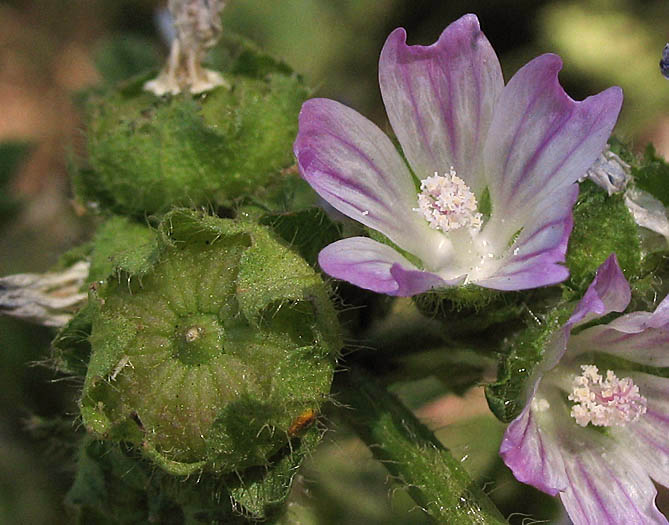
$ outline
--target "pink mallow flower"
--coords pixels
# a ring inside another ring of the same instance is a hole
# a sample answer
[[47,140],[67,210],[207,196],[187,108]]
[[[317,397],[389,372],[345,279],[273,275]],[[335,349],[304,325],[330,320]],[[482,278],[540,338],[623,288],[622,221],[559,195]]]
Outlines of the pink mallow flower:
[[559,495],[574,525],[649,525],[669,523],[655,506],[656,489],[651,479],[664,486],[669,486],[669,379],[650,374],[648,367],[669,367],[669,296],[652,312],[635,312],[624,315],[608,323],[583,328],[584,324],[613,312],[622,312],[630,302],[630,288],[619,267],[614,254],[598,270],[597,275],[566,324],[557,331],[545,348],[544,356],[528,385],[526,404],[523,411],[507,428],[499,453],[517,479],[552,495]]
[[[340,212],[383,234],[408,256],[388,245],[363,237],[346,238],[328,246],[320,252],[319,263],[326,273],[364,288],[391,295],[410,296],[432,289],[468,283],[500,290],[519,290],[562,282],[569,274],[562,264],[572,226],[571,210],[578,194],[577,180],[582,177],[606,145],[622,104],[622,90],[614,86],[579,103],[567,96],[557,80],[562,60],[554,54],[541,55],[527,64],[504,86],[500,64],[475,15],[469,14],[450,24],[432,46],[406,46],[406,33],[401,27],[390,34],[381,53],[379,68],[380,88],[389,119],[407,162],[384,132],[356,111],[329,99],[311,99],[302,106],[294,150],[302,174],[320,196]],[[489,195],[490,211],[481,208],[483,194]]]

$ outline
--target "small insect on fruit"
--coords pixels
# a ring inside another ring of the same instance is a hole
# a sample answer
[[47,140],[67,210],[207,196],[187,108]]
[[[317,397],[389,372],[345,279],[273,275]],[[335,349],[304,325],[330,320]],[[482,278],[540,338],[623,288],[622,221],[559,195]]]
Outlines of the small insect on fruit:
[[291,437],[295,437],[302,433],[306,429],[312,425],[315,421],[317,417],[317,412],[312,409],[307,409],[298,416],[291,424],[288,430],[288,435]]

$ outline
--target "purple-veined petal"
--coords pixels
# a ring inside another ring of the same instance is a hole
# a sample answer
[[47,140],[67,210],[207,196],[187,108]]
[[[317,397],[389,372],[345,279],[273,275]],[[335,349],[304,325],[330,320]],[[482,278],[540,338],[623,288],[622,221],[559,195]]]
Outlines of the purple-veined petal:
[[637,333],[642,332],[648,329],[669,329],[669,296],[666,296],[653,312],[635,312],[618,318],[607,325],[611,328],[624,333]]
[[[578,186],[574,184],[559,194],[539,203],[535,212],[535,218],[525,226],[514,243],[508,250],[496,272],[491,277],[475,282],[480,286],[503,290],[517,290],[534,288],[559,283],[566,279],[569,274],[568,269],[562,265],[564,261],[569,237],[573,225],[572,208],[578,196]],[[489,243],[493,245],[494,239],[490,238]]]
[[572,338],[570,345],[570,353],[577,355],[584,352],[597,351],[617,356],[645,365],[663,367],[669,366],[669,295],[658,306],[654,312],[636,312],[622,316],[605,325],[600,325],[586,329]]
[[527,403],[522,414],[510,424],[505,434],[500,451],[501,456],[519,480],[554,495],[569,485],[562,463],[562,453],[558,449],[562,446],[557,437],[566,442],[573,436],[569,429],[580,432],[575,422],[564,416],[565,411],[561,397],[553,392],[554,388],[540,384],[543,376],[558,365],[568,349],[571,356],[573,335],[570,340],[571,329],[576,324],[610,312],[624,310],[630,299],[629,287],[618,265],[616,257],[613,253],[599,268],[593,281],[567,323],[557,331],[546,345],[543,358],[527,383]]
[[422,271],[417,268],[391,247],[365,237],[353,237],[338,241],[327,246],[319,253],[319,263],[322,269],[331,276],[351,283],[357,286],[380,293],[397,296],[409,296],[424,292],[434,288],[441,288],[452,284],[431,273]]
[[538,420],[542,415],[529,403],[522,412],[506,429],[500,449],[500,454],[504,462],[512,471],[516,479],[554,496],[567,488],[568,481],[565,475],[563,462],[553,428],[546,431],[540,424]]
[[337,210],[369,227],[381,232],[402,248],[431,263],[431,247],[440,245],[444,237],[435,230],[430,229],[428,224],[414,209],[417,205],[417,191],[408,168],[388,137],[373,123],[352,109],[337,102],[326,99],[311,99],[303,105],[299,118],[299,130],[294,149],[302,175],[317,193]]
[[490,44],[480,29],[477,16],[469,14],[450,24],[442,33],[437,42],[429,46],[406,46],[406,31],[400,27],[390,34],[381,53],[379,67],[380,87],[390,123],[415,174],[421,179],[437,173],[447,173],[452,165],[460,177],[479,195],[485,183],[481,180],[481,150],[492,117],[494,104],[503,87],[503,79],[499,62]]
[[[612,312],[622,312],[627,306],[631,298],[630,288],[620,268],[615,254],[611,254],[607,259],[598,269],[595,277],[567,323],[568,327],[584,323]],[[570,344],[570,352],[573,338]]]
[[619,525],[623,524],[660,525],[669,523],[655,505],[656,490],[649,476],[636,459],[632,451],[616,444],[595,431],[581,428],[578,433],[583,439],[566,443],[561,449],[565,466],[565,470],[569,483],[568,489],[559,495],[575,525]]
[[636,332],[627,333],[613,329],[608,325],[600,325],[585,330],[572,338],[570,346],[570,353],[574,355],[585,352],[597,351],[624,358],[644,365],[662,367],[669,367],[669,327],[656,329],[649,328],[641,332]]
[[[507,428],[500,450],[503,460],[511,469],[517,479],[552,495],[559,494],[572,520],[575,525],[666,524],[666,519],[656,508],[654,502],[656,492],[648,474],[635,455],[634,448],[629,448],[619,442],[592,429],[578,427],[563,404],[560,393],[553,389],[547,400],[542,398],[546,388],[540,387],[539,394]],[[551,402],[541,410],[541,402]]]
[[654,480],[665,486],[669,486],[669,441],[667,437],[669,433],[669,379],[636,372],[629,372],[620,375],[629,376],[639,388],[639,393],[647,399],[647,412],[636,421],[623,427],[615,427],[611,429],[612,435],[623,447],[635,453],[637,460]]
[[536,203],[576,182],[594,162],[605,146],[618,116],[622,102],[622,91],[615,86],[580,102],[573,101],[559,84],[558,73],[563,63],[557,55],[545,54],[534,59],[518,71],[504,89],[497,102],[484,149],[484,171],[491,197],[493,220],[506,219],[505,239],[532,220],[526,214],[535,209]]

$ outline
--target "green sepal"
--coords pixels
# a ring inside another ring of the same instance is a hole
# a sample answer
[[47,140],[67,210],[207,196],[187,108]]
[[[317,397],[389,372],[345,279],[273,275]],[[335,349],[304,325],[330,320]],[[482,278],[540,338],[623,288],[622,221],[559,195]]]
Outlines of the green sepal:
[[[188,210],[176,210],[166,215],[160,227],[163,241],[178,247],[183,241],[212,242],[224,236],[245,236],[250,247],[241,255],[239,272],[237,276],[237,299],[240,309],[248,319],[253,319],[259,323],[267,313],[275,314],[272,307],[280,310],[279,306],[287,302],[305,302],[313,306],[324,326],[337,327],[333,311],[330,307],[329,290],[323,286],[321,278],[292,250],[277,246],[277,238],[266,228],[247,221],[231,221]],[[335,335],[338,329],[333,329],[325,337],[324,341],[337,341],[333,349],[336,354],[339,337]]]
[[154,464],[127,443],[116,443],[84,437],[79,447],[75,480],[66,497],[66,506],[74,513],[78,523],[178,523],[182,524],[211,523],[244,524],[276,518],[283,513],[295,474],[305,458],[311,453],[322,437],[322,431],[313,426],[300,438],[295,438],[265,466],[252,468],[226,476],[200,472],[195,475],[174,475],[155,469]]
[[293,479],[300,465],[313,451],[321,440],[323,433],[318,427],[312,426],[301,438],[292,440],[288,447],[288,453],[283,454],[277,461],[273,462],[270,468],[260,467],[251,468],[242,473],[237,483],[229,485],[230,496],[243,508],[246,514],[257,520],[262,520],[278,516],[284,510],[283,506],[290,492]]
[[526,404],[529,386],[537,368],[543,360],[545,349],[558,330],[562,327],[572,313],[573,305],[562,305],[552,309],[540,318],[535,316],[528,323],[526,327],[515,334],[508,342],[499,363],[497,381],[486,385],[485,392],[489,407],[496,417],[504,422],[510,422],[518,416]]
[[[78,523],[127,524],[147,522],[149,517],[154,518],[158,516],[149,516],[146,509],[147,489],[151,481],[150,473],[143,469],[117,445],[110,445],[88,438],[84,438],[80,447],[74,483],[68,492],[65,501],[66,506],[75,513]],[[174,509],[162,509],[159,513],[165,520]]]
[[230,50],[220,49],[212,54],[214,68],[223,70],[233,89],[219,88],[197,97],[189,94],[160,98],[141,90],[149,75],[140,75],[115,89],[91,96],[87,104],[88,124],[88,165],[73,171],[73,183],[77,200],[82,204],[140,218],[150,214],[163,213],[174,205],[230,206],[240,197],[266,193],[267,187],[276,184],[283,169],[293,166],[292,143],[297,132],[297,116],[308,92],[301,79],[282,63],[271,60],[240,40]]
[[106,280],[91,287],[89,295],[92,323],[90,342],[93,348],[81,402],[82,417],[88,430],[100,438],[132,442],[165,471],[178,476],[204,471],[227,472],[265,464],[286,442],[296,419],[307,410],[316,412],[327,398],[337,355],[341,344],[338,322],[327,287],[313,269],[266,228],[250,222],[222,219],[189,210],[175,210],[166,215],[154,234],[157,247],[135,267],[142,272],[133,276],[127,264]]
[[638,228],[624,201],[624,197],[621,193],[608,196],[606,192],[590,181],[586,181],[580,184],[580,194],[574,209],[574,226],[570,237],[566,261],[571,275],[565,285],[573,292],[573,298],[580,298],[594,278],[597,269],[612,253],[616,253],[621,269],[628,280],[640,277],[642,257]]
[[260,219],[260,223],[269,227],[295,250],[312,266],[316,267],[319,253],[324,247],[342,238],[340,228],[333,222],[321,208],[312,207],[303,210],[264,214]]
[[495,326],[501,326],[500,330],[512,327],[510,323],[517,319],[527,310],[524,303],[527,299],[527,295],[519,292],[502,292],[470,284],[462,286],[446,288],[425,293],[413,297],[415,304],[426,316],[436,318],[442,321],[444,330],[451,335],[478,334],[482,331]]
[[[152,267],[159,255],[159,248],[155,231],[147,226],[134,222],[122,217],[112,217],[100,226],[92,241],[85,243],[70,250],[60,257],[56,269],[64,269],[79,261],[88,260],[91,264],[87,282],[92,284],[89,289],[89,293],[96,297],[98,284],[106,279],[117,279],[129,274],[139,278]],[[90,358],[91,348],[89,339],[96,302],[84,305],[65,326],[61,328],[52,342],[51,356],[47,364],[55,370],[69,376],[85,377]],[[85,290],[88,284],[81,288]]]
[[113,275],[117,275],[122,272],[138,277],[149,271],[158,258],[159,250],[155,232],[145,224],[137,223],[126,218],[117,216],[109,219],[99,227],[92,242],[91,261],[91,266],[89,274],[89,282],[101,281]]

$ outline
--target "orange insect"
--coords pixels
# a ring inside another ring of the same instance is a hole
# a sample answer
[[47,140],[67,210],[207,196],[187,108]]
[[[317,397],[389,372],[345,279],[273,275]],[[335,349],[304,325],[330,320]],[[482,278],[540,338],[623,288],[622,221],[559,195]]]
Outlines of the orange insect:
[[294,437],[298,435],[307,428],[313,424],[316,419],[318,414],[315,410],[311,409],[307,409],[298,416],[291,424],[288,430],[288,434],[290,437]]

